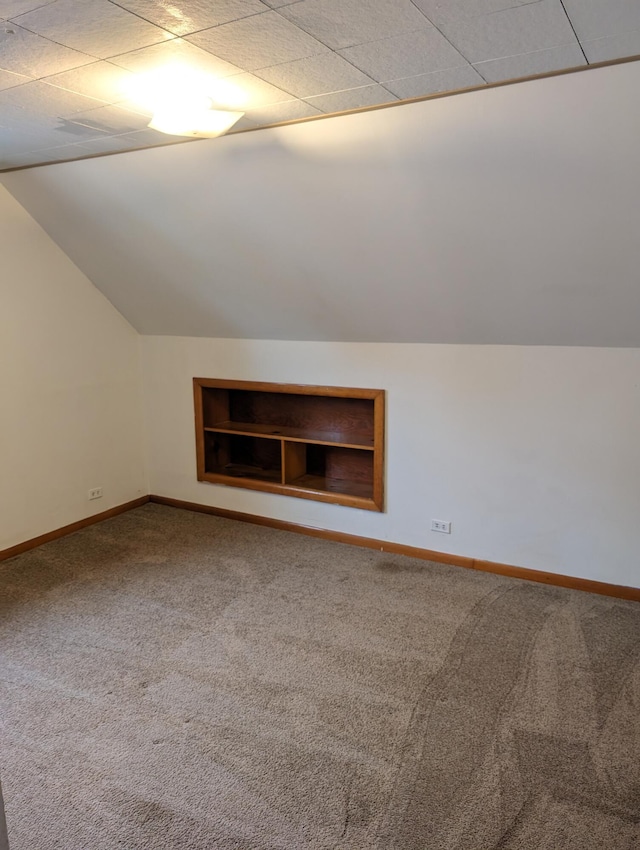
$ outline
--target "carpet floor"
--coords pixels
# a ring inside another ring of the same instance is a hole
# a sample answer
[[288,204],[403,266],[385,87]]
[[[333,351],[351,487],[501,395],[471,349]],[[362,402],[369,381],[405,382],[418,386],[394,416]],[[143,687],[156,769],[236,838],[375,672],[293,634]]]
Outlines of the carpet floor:
[[640,846],[640,604],[430,563],[150,504],[0,564],[0,764],[11,850],[482,850],[638,850]]

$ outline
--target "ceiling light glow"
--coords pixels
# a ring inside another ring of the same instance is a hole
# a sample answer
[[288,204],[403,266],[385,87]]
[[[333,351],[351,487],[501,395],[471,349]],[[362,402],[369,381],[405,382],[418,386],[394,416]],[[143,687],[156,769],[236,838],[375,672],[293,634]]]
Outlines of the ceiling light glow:
[[243,99],[242,94],[237,87],[182,65],[168,65],[136,76],[130,86],[129,97],[133,104],[153,113],[149,127],[168,134],[197,137],[213,137],[223,134],[245,114],[237,109]]
[[208,108],[204,109],[180,108],[173,106],[157,110],[154,114],[149,127],[164,133],[173,135],[212,138],[223,134],[241,118],[244,113],[216,110]]

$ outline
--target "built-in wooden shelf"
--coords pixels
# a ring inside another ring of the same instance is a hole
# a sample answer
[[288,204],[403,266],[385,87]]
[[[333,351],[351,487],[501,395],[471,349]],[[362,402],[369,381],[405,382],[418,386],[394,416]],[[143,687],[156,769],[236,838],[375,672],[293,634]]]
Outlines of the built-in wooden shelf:
[[331,431],[317,431],[306,428],[298,428],[281,426],[276,428],[271,425],[225,421],[213,427],[205,427],[205,431],[212,431],[220,433],[238,434],[250,436],[259,436],[267,438],[325,445],[347,446],[359,449],[365,449],[374,450],[373,438],[364,434],[353,434]]
[[205,378],[194,378],[197,462],[198,481],[267,491],[379,511],[383,510],[384,390],[231,381]]

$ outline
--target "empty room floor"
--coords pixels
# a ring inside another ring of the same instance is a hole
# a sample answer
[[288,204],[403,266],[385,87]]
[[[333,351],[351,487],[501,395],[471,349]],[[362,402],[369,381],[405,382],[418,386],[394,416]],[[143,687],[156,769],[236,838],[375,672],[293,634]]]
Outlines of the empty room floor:
[[151,504],[0,563],[0,763],[11,850],[213,850],[545,850],[628,849],[640,847],[640,604],[397,556]]

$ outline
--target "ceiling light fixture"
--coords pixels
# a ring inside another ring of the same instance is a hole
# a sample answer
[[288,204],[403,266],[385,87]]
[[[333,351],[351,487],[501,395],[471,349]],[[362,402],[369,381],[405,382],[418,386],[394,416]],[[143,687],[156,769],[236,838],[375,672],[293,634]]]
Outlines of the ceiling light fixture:
[[170,104],[156,110],[148,127],[164,133],[172,135],[211,138],[221,135],[233,126],[244,114],[243,112],[233,112],[209,108],[192,109],[193,107]]
[[183,66],[166,66],[160,69],[137,76],[131,90],[131,99],[153,115],[148,127],[163,133],[182,136],[211,138],[221,135],[233,126],[245,113],[234,109],[220,109],[215,106],[211,96],[220,88],[219,81]]

